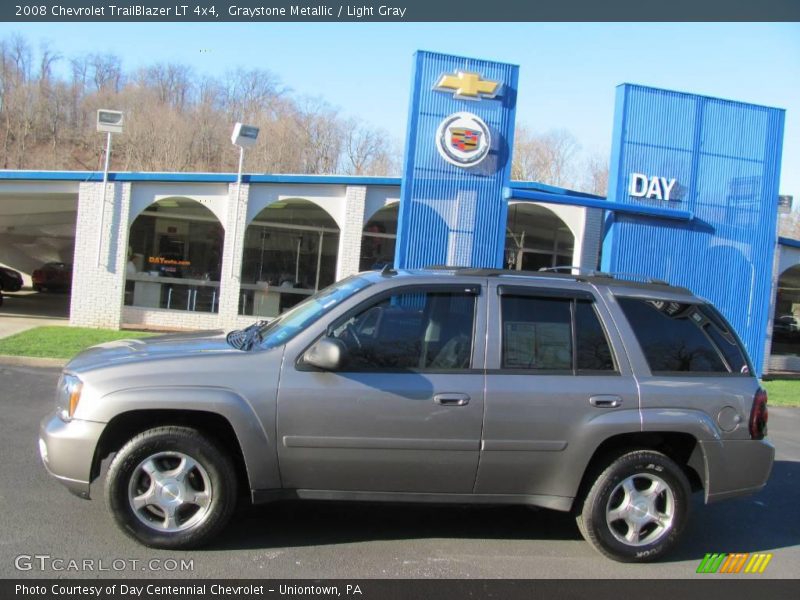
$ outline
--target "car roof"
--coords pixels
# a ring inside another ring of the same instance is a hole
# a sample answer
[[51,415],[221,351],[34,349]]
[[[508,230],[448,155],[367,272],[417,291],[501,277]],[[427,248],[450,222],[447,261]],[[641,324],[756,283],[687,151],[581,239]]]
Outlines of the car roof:
[[[695,296],[688,288],[672,285],[665,281],[637,275],[598,272],[594,271],[560,272],[555,270],[535,271],[522,271],[499,269],[443,266],[437,266],[420,269],[393,269],[387,265],[383,270],[368,272],[376,279],[390,277],[410,278],[421,277],[440,277],[444,279],[452,277],[466,277],[497,278],[509,283],[542,282],[558,283],[567,282],[590,284],[595,287],[605,287],[615,294],[651,295],[662,297],[666,295],[673,296]],[[579,270],[573,267],[564,267],[559,269]]]

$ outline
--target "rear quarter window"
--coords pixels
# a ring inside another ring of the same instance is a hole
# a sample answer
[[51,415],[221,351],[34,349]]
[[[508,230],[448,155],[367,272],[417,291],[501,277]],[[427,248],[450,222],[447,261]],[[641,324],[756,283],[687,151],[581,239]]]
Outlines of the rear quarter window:
[[618,301],[641,347],[652,374],[686,373],[715,375],[730,374],[749,374],[749,367],[745,353],[735,335],[716,310],[706,304],[685,303],[663,300],[617,297]]

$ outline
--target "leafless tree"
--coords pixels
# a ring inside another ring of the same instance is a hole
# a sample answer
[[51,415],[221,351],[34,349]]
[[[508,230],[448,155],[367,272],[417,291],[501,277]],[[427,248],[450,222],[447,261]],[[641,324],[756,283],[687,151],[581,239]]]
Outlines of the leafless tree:
[[608,189],[609,167],[609,161],[607,157],[598,154],[594,154],[587,159],[585,173],[586,171],[586,182],[584,185],[584,191],[601,196],[606,196]]
[[387,174],[396,172],[400,151],[384,132],[348,120],[322,99],[299,98],[286,88],[273,72],[263,69],[230,71],[222,77],[198,77],[189,66],[175,63],[157,63],[126,74],[119,57],[108,52],[66,57],[67,76],[60,75],[56,66],[63,57],[46,43],[35,50],[22,35],[0,39],[0,168],[98,169],[102,167],[105,139],[94,131],[95,113],[100,108],[123,110],[126,115],[125,133],[115,138],[111,169],[187,171],[234,171],[238,156],[228,139],[234,122],[245,121],[263,129],[259,143],[248,155],[248,170],[275,173],[320,173]]
[[354,119],[345,124],[347,132],[344,147],[343,165],[342,169],[345,173],[355,175],[373,175],[394,173],[395,168],[394,153],[394,146],[389,135],[384,131],[363,125]]
[[536,181],[556,186],[567,187],[575,187],[576,175],[574,171],[575,157],[580,147],[576,139],[567,130],[555,130],[542,134],[535,134],[523,126],[516,128],[515,136],[514,161],[512,165],[512,179]]
[[160,63],[141,70],[138,75],[138,80],[140,85],[154,90],[160,103],[182,111],[186,109],[190,102],[193,90],[192,80],[193,76],[192,69],[185,65],[170,63]]
[[105,54],[93,54],[89,55],[88,60],[92,75],[93,82],[98,93],[104,91],[108,92],[119,93],[122,85],[123,76],[121,59],[117,56],[112,54],[107,53]]

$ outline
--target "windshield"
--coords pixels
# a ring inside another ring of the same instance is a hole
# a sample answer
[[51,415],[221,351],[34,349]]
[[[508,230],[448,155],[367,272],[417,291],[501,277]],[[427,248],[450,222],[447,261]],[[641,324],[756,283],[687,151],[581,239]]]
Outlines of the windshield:
[[286,343],[298,333],[316,321],[335,307],[361,290],[371,285],[370,281],[362,277],[352,276],[328,287],[315,294],[274,320],[262,326],[259,333],[261,340],[260,347],[266,349]]

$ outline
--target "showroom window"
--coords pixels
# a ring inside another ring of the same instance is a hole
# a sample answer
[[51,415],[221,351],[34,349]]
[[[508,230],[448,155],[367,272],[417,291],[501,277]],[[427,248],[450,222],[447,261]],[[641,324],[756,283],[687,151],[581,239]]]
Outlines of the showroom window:
[[247,228],[244,243],[239,304],[239,314],[274,317],[335,281],[339,241],[339,229],[332,217],[322,208],[311,202],[299,198],[274,202],[260,212]]
[[360,261],[360,271],[380,269],[387,265],[392,265],[394,261],[397,232],[398,215],[399,205],[395,203],[381,209],[373,215],[364,228],[362,239]]
[[795,265],[782,272],[779,276],[776,290],[774,319],[772,326],[771,354],[777,356],[790,356],[795,357],[800,356],[800,265]]
[[505,249],[505,268],[513,270],[522,270],[535,271],[541,268],[550,268],[558,266],[568,266],[573,265],[574,237],[568,226],[554,213],[549,209],[529,203],[510,204],[508,210]]
[[168,198],[152,204],[135,219],[130,228],[126,274],[125,305],[145,308],[207,312],[219,312],[219,286],[224,238],[224,228],[212,212],[197,201],[186,198]]

